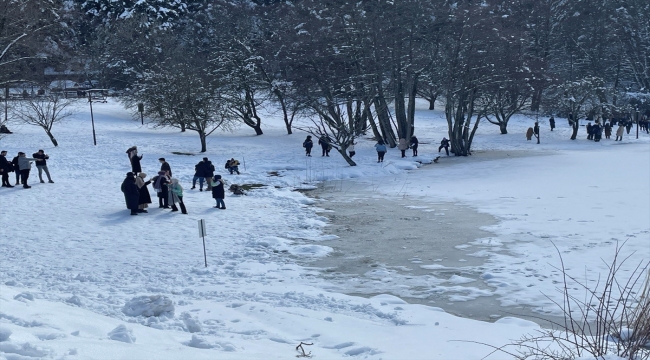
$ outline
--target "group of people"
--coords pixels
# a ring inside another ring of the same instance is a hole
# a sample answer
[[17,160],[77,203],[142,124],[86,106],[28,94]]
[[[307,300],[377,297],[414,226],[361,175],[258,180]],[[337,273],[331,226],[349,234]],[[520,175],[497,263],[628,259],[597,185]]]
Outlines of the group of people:
[[[137,147],[133,146],[126,151],[131,164],[131,171],[126,174],[121,186],[121,190],[124,194],[127,210],[128,208],[133,216],[142,213],[148,213],[147,208],[152,202],[148,187],[151,183],[158,196],[159,208],[168,209],[175,212],[180,210],[183,214],[188,214],[183,198],[183,188],[177,178],[172,177],[171,167],[165,158],[159,158],[161,166],[156,176],[146,181],[146,174],[142,172],[140,161],[143,156],[138,154]],[[220,175],[214,175],[215,169],[213,163],[205,156],[200,162],[195,165],[195,172],[191,189],[195,189],[197,180],[199,184],[199,190],[203,191],[204,182],[208,182],[206,190],[211,191],[212,195],[216,202],[215,208],[226,210],[224,199],[225,195],[224,181]],[[233,158],[226,163],[226,168],[239,174],[238,166],[239,162]]]
[[9,162],[7,158],[7,150],[0,151],[0,173],[2,180],[2,187],[14,188],[14,185],[11,185],[9,178],[11,172],[15,172],[15,186],[22,184],[23,188],[28,189],[32,187],[28,183],[29,176],[32,168],[32,164],[35,162],[38,172],[39,178],[41,183],[45,183],[42,174],[45,173],[48,179],[48,183],[54,183],[50,175],[47,165],[48,156],[42,149],[31,155],[33,156],[28,158],[24,152],[18,152],[16,156]]
[[[419,141],[416,136],[412,136],[409,142],[403,138],[398,139],[398,149],[400,150],[402,159],[406,157],[406,150],[411,149],[413,157],[417,157],[418,153]],[[328,157],[332,147],[331,142],[332,141],[329,137],[324,135],[319,138],[318,144],[321,145],[323,157]],[[388,149],[384,141],[380,139],[375,146],[378,158],[377,162],[379,163],[383,162],[386,153]],[[307,157],[311,157],[311,151],[314,145],[311,135],[308,135],[303,143],[303,147],[305,150],[305,154]],[[443,137],[438,150],[439,152],[444,148],[449,157],[449,140]],[[355,147],[356,143],[353,141],[348,145],[347,150],[351,159],[356,154]]]

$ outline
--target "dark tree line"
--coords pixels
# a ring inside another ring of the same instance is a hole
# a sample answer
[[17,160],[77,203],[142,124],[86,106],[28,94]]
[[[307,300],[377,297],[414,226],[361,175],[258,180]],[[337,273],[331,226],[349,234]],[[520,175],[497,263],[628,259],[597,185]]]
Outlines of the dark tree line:
[[[393,148],[399,138],[409,139],[416,131],[415,99],[424,97],[434,109],[438,100],[444,107],[453,152],[457,155],[470,155],[473,137],[480,122],[495,124],[504,135],[511,116],[526,109],[563,116],[573,114],[575,139],[580,118],[611,115],[645,105],[650,86],[650,4],[645,0],[426,0],[363,0],[359,1],[189,0],[74,0],[74,7],[59,5],[67,14],[51,21],[63,24],[52,38],[63,39],[72,51],[67,55],[91,78],[100,80],[103,86],[125,90],[126,104],[144,103],[147,115],[159,124],[198,132],[205,152],[205,137],[217,129],[229,129],[240,123],[250,127],[257,135],[262,135],[260,109],[271,106],[281,112],[290,135],[296,118],[308,119],[297,126],[317,136],[326,136],[352,166],[344,151],[356,138],[370,132]],[[11,58],[42,56],[16,47]],[[43,0],[18,1],[0,0],[8,6],[23,3],[57,4]],[[0,45],[9,44],[12,38],[0,34]],[[48,55],[41,61],[53,61],[54,56]],[[10,58],[0,56],[0,66]]]

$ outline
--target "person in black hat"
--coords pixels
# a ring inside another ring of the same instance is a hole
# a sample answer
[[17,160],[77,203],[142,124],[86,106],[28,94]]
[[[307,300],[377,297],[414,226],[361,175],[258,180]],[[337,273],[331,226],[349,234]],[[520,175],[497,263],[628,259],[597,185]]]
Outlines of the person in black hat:
[[136,182],[135,176],[132,172],[128,172],[121,186],[121,191],[124,193],[126,205],[129,210],[131,215],[138,215],[138,210],[140,194],[139,188],[137,187]]
[[167,176],[171,178],[172,174],[172,172],[170,166],[166,161],[165,158],[159,158],[160,164],[161,162],[161,167],[160,171],[164,171],[165,172]]

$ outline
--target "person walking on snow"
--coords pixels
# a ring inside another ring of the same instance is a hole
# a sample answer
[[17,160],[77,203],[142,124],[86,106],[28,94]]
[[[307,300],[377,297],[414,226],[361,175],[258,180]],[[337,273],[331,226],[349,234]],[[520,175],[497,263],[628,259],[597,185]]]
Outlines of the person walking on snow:
[[139,190],[139,196],[138,213],[148,213],[147,209],[149,204],[153,203],[152,202],[149,191],[147,187],[153,180],[145,181],[146,175],[145,173],[139,173],[136,177],[136,185]]
[[159,158],[159,163],[160,161],[161,165],[160,171],[164,171],[168,177],[172,177],[172,173],[170,165],[166,162],[165,158]]
[[622,123],[618,125],[620,126],[619,127],[616,132],[616,137],[615,141],[622,141],[624,130],[625,132],[625,127]]
[[123,193],[125,198],[126,206],[130,211],[130,215],[138,215],[138,209],[140,193],[135,181],[135,177],[132,172],[128,172],[121,186],[121,190]]
[[416,136],[412,136],[410,142],[410,146],[411,148],[413,153],[413,157],[417,157],[418,155],[418,150],[419,142]]
[[141,172],[142,172],[140,161],[142,158],[142,156],[138,156],[137,147],[138,146],[134,146],[130,148],[125,152],[129,155],[128,156],[131,164],[132,171],[136,176]]
[[51,178],[48,167],[47,166],[46,160],[49,159],[49,155],[45,154],[43,149],[42,151],[42,149],[32,155],[33,158],[37,159],[35,163],[38,170],[38,172],[39,178],[41,183],[45,183],[42,177],[43,170],[46,174],[49,183],[54,183]]
[[329,157],[329,153],[331,148],[330,144],[331,140],[328,136],[324,135],[319,138],[319,140],[318,144],[321,146],[322,150],[322,156],[326,156]]
[[[449,144],[450,146],[449,140],[444,137],[442,139],[438,150],[439,152],[444,148],[446,152],[446,155],[449,156]],[[529,130],[531,129],[530,127]]]
[[168,209],[169,207],[168,201],[169,193],[169,179],[164,171],[160,171],[157,176],[152,179],[154,184],[153,186],[157,193],[157,197],[159,198],[159,208],[164,208]]
[[305,148],[306,156],[311,157],[311,150],[313,147],[313,143],[311,135],[308,135],[303,143],[303,148]]
[[9,174],[12,170],[13,172],[13,167],[11,163],[6,159],[7,151],[3,150],[0,154],[0,172],[2,179],[2,187],[7,187],[11,188],[13,187],[10,183],[9,178]]
[[377,162],[379,163],[384,161],[384,156],[387,151],[387,147],[386,146],[382,140],[379,140],[377,144],[375,146],[378,156],[378,160]]
[[169,188],[169,202],[172,208],[172,212],[178,211],[178,208],[176,207],[176,203],[179,203],[179,205],[183,214],[187,214],[186,208],[183,202],[183,191],[182,187],[179,182],[177,178],[171,178],[171,184]]
[[20,172],[21,182],[24,188],[28,189],[32,187],[27,184],[28,180],[31,167],[32,161],[37,160],[34,158],[27,158],[25,152],[19,152],[19,156],[17,161]]
[[553,131],[555,127],[555,120],[553,116],[551,116],[549,120],[549,124],[551,129],[551,131]]
[[221,209],[225,210],[226,208],[224,200],[225,195],[224,182],[221,175],[215,175],[214,178],[209,180],[212,184],[212,197],[216,200],[216,204],[215,208]]

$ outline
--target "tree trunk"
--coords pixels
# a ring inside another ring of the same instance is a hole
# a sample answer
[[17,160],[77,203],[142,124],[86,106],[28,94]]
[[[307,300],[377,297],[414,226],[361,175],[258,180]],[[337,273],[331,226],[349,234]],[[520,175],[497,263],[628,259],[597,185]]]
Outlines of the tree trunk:
[[279,90],[275,90],[274,93],[278,99],[280,103],[282,109],[283,115],[283,120],[284,120],[287,131],[287,132],[290,136],[292,133],[292,123],[289,119],[287,108],[284,98],[282,94]]
[[203,153],[207,151],[207,147],[206,138],[205,132],[201,131],[198,131],[201,143],[201,151],[199,152]]
[[336,150],[343,156],[343,157],[350,166],[356,166],[357,164],[348,156],[346,147],[345,149],[341,147]]
[[501,134],[508,134],[507,129],[507,123],[503,122],[499,122],[499,126]]
[[59,146],[58,145],[58,143],[56,139],[55,139],[53,135],[50,131],[46,130],[46,133],[55,147]]
[[382,139],[382,136],[378,129],[373,116],[370,110],[368,110],[368,119],[371,129],[376,140],[378,140]]
[[388,112],[388,107],[385,100],[382,95],[378,95],[374,100],[375,109],[377,114],[378,119],[384,142],[389,145],[389,147],[393,148],[396,146],[396,142],[395,135],[393,131]]
[[576,140],[579,128],[579,122],[578,120],[574,120],[572,128],[573,128],[572,135],[570,139],[572,140]]
[[406,133],[404,138],[408,141],[414,133],[414,128],[415,106],[417,91],[417,83],[418,79],[417,74],[414,74],[408,84],[409,85],[408,94],[407,119],[406,117],[407,124]]
[[260,125],[257,125],[253,126],[254,132],[255,130],[256,135],[263,135],[263,132]]
[[427,109],[431,110],[434,110],[435,108],[435,103],[436,99],[435,98],[431,98],[427,100],[429,101],[429,108]]
[[180,124],[181,128],[181,132],[185,132],[186,130],[186,126],[184,122],[181,122]]

